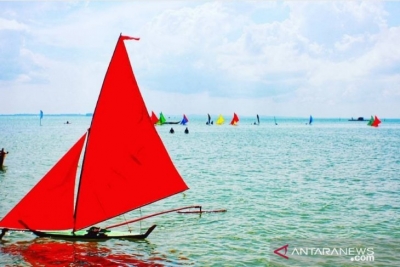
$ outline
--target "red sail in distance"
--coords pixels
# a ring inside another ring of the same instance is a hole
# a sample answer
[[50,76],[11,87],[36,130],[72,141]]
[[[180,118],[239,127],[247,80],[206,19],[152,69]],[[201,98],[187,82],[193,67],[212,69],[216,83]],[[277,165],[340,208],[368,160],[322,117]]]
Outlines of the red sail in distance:
[[[76,203],[74,230],[78,230],[106,220],[183,191],[189,189],[175,167],[153,125],[134,76],[123,39],[120,36],[103,82],[99,98],[93,116],[87,142]],[[153,162],[157,162],[156,168]]]
[[236,125],[239,121],[239,119],[236,113],[234,113],[234,115],[230,123],[230,125]]
[[[80,155],[82,150],[86,135],[86,132],[77,142],[31,190],[0,222],[0,228],[7,228],[15,230],[29,230],[23,224],[25,224],[30,228],[37,230],[63,230],[72,229],[73,225],[74,192],[77,168]],[[24,223],[22,224],[18,220],[20,220]]]
[[375,116],[375,118],[371,125],[371,126],[376,127],[378,127],[381,122],[377,116]]
[[159,120],[154,112],[152,110],[151,120],[153,124],[156,124],[158,121]]

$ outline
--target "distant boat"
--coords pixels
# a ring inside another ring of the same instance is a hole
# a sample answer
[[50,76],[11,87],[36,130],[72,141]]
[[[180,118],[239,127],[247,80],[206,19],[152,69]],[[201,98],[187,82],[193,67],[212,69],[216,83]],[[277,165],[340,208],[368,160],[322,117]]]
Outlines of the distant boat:
[[159,125],[165,124],[166,120],[162,112],[160,112],[159,118],[156,124]]
[[207,119],[206,125],[211,125],[214,123],[211,121],[211,117],[209,113],[208,116],[208,121]]
[[275,125],[278,125],[276,121],[275,115],[274,118]]
[[259,116],[257,113],[256,118],[257,118],[257,122],[254,122],[254,125],[259,125],[260,123]]
[[[180,208],[149,215],[103,228],[92,226],[97,224],[187,190],[187,186],[174,165],[161,139],[151,121],[131,67],[124,40],[133,38],[120,35],[105,76],[89,129],[18,203],[0,221],[0,228],[3,234],[6,230],[19,231],[29,231],[38,236],[87,241],[92,240],[101,240],[113,238],[144,239],[153,231],[156,225],[151,226],[145,233],[135,233],[109,230],[109,229],[169,212],[175,212],[189,207]],[[79,160],[83,150],[83,158],[79,176],[79,184],[75,186]],[[111,131],[109,118],[114,118]],[[153,166],[157,161],[157,168]]]
[[40,115],[39,113],[40,119],[40,127],[41,125],[41,121],[43,117],[43,112],[44,111],[40,110]]
[[157,124],[157,123],[159,120],[154,112],[152,110],[151,120],[153,124]]
[[222,115],[219,115],[219,116],[216,122],[217,125],[222,125],[224,122],[225,121]]
[[367,124],[368,126],[377,127],[378,127],[381,122],[377,116],[375,116],[375,119],[371,114],[371,117]]
[[186,116],[187,115],[183,114],[183,118],[181,122],[180,123],[180,124],[185,125],[187,125],[185,124],[189,122],[189,121]]
[[160,112],[160,116],[158,122],[156,123],[157,125],[170,124],[179,124],[180,122],[181,121],[171,122],[166,121],[166,120],[162,112]]
[[239,121],[239,118],[235,112],[233,116],[233,117],[230,123],[230,125],[238,126],[237,125]]
[[352,118],[347,121],[368,121],[366,120],[362,117],[358,117],[357,119]]
[[309,121],[309,125],[311,125],[313,121],[313,117],[310,115]]
[[374,118],[371,114],[371,117],[367,124],[368,126],[372,126],[373,121],[374,123]]

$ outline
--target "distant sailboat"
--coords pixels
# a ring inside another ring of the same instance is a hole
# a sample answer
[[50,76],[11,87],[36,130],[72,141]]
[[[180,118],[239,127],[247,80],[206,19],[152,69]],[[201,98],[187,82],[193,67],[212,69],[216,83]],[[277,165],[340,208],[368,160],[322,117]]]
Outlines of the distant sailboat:
[[219,116],[216,122],[217,125],[222,125],[224,122],[225,121],[222,115],[219,115]]
[[371,119],[369,121],[367,125],[374,127],[378,127],[381,122],[377,116],[375,114],[375,119],[371,114]]
[[239,118],[235,112],[233,116],[233,117],[230,123],[230,125],[238,126],[237,125],[238,121],[239,123]]
[[153,124],[157,124],[157,123],[159,120],[154,112],[152,110],[151,120]]
[[189,122],[189,121],[186,116],[187,115],[183,114],[183,118],[181,122],[180,123],[180,124],[185,125],[187,125],[185,124]]
[[259,116],[257,113],[256,119],[257,117],[257,122],[254,122],[254,125],[259,125],[260,123]]
[[162,125],[165,124],[166,120],[162,112],[160,112],[159,118],[156,124],[158,125]]
[[206,123],[207,125],[211,125],[212,124],[211,119],[211,117],[209,113],[208,115],[208,119]]
[[371,117],[367,124],[368,126],[372,126],[373,121],[374,123],[374,118],[371,114]]
[[[133,72],[124,42],[124,40],[135,38],[120,35],[104,79],[89,129],[19,202],[0,221],[0,228],[3,232],[8,230],[21,231],[30,231],[40,237],[49,237],[87,241],[88,240],[102,240],[112,238],[125,238],[142,239],[147,237],[156,226],[152,226],[144,233],[136,233],[107,230],[109,229],[165,213],[190,208],[186,207],[145,216],[118,224],[108,226],[102,229],[93,225],[108,220],[184,191],[189,189],[173,164],[163,143],[151,121]],[[80,171],[78,186],[74,186],[77,175],[79,159],[83,150],[83,160]],[[113,118],[114,122],[110,131],[109,118]],[[108,156],[104,156],[106,148]],[[157,161],[157,169],[153,166]]]
[[43,117],[43,112],[44,111],[40,110],[40,115],[39,113],[40,119],[40,127],[41,125],[41,121]]
[[181,121],[171,122],[166,121],[166,120],[162,112],[160,112],[160,116],[158,122],[156,123],[157,125],[170,124],[179,124],[180,122]]
[[276,121],[275,115],[274,118],[275,125],[278,125]]
[[311,125],[313,121],[313,117],[310,115],[309,121],[309,125]]

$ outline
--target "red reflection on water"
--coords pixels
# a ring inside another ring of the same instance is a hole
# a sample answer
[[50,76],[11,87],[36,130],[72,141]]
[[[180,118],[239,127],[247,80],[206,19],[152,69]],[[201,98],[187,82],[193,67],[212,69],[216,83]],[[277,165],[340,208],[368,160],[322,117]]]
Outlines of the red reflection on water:
[[6,246],[0,244],[0,252],[15,256],[21,256],[23,260],[35,267],[83,266],[116,266],[127,267],[136,266],[140,267],[155,266],[162,266],[164,265],[148,261],[139,260],[132,255],[113,254],[113,251],[105,247],[100,246],[95,242],[82,243],[68,242],[61,242],[46,240],[37,240],[39,239],[29,242],[20,242]]

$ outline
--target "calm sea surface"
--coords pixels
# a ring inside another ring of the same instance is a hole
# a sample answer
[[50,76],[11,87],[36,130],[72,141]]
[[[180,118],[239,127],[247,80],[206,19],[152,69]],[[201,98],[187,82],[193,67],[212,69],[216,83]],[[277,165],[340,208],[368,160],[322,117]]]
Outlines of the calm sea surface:
[[[135,230],[144,229],[154,224],[159,225],[145,241],[110,240],[103,242],[71,242],[41,238],[25,232],[12,232],[0,241],[0,266],[400,266],[400,120],[383,119],[379,128],[368,127],[365,122],[350,122],[345,119],[314,119],[313,125],[306,125],[307,118],[277,118],[278,125],[274,125],[272,117],[262,117],[260,126],[252,125],[256,118],[242,118],[238,127],[229,126],[230,116],[225,116],[227,122],[221,126],[205,126],[206,117],[188,116],[190,134],[184,134],[185,126],[173,125],[176,134],[169,134],[170,125],[157,126],[157,130],[178,170],[191,189],[176,195],[110,221],[106,225],[160,211],[196,204],[202,205],[204,210],[227,209],[227,213],[185,214],[172,213],[152,218],[129,226]],[[39,126],[39,116],[0,116],[0,146],[9,152],[5,161],[4,171],[0,171],[0,219],[4,216],[43,176],[80,137],[90,125],[91,116],[45,116]],[[132,194],[145,194],[147,189],[140,189],[132,188]],[[179,116],[170,120],[181,120]],[[64,125],[68,119],[72,124]],[[158,158],[154,155],[155,165]]]

